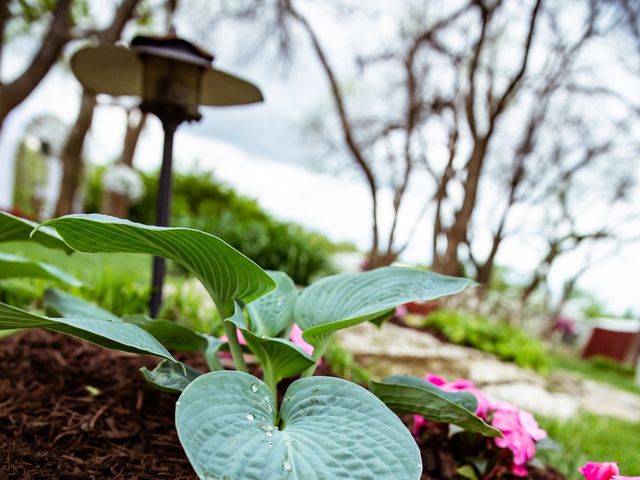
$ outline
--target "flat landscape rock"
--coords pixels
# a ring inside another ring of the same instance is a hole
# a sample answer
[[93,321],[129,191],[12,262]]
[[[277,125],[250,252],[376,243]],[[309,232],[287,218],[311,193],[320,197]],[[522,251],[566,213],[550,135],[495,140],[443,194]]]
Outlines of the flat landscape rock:
[[491,398],[506,401],[514,404],[526,410],[543,416],[556,418],[564,420],[574,417],[580,411],[580,403],[572,396],[567,393],[550,392],[541,385],[524,382],[514,382],[512,383],[488,385],[483,387],[483,391]]
[[423,376],[427,373],[436,373],[450,380],[461,377],[470,379],[493,399],[507,401],[536,414],[563,419],[573,417],[581,410],[601,415],[611,416],[625,420],[640,422],[640,396],[619,390],[612,386],[584,379],[574,374],[556,374],[546,377],[513,364],[501,361],[494,356],[474,349],[443,342],[426,332],[400,326],[387,322],[379,328],[369,322],[338,332],[338,341],[342,347],[351,352],[357,362],[377,377],[399,374]]

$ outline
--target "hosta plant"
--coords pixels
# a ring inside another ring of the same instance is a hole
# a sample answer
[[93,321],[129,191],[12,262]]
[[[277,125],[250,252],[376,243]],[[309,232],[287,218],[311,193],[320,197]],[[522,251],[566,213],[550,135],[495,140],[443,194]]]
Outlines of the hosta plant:
[[[421,457],[415,440],[395,413],[418,413],[434,421],[451,422],[464,429],[492,436],[500,434],[475,414],[477,399],[469,392],[446,392],[420,379],[393,376],[371,386],[371,391],[339,378],[313,376],[317,365],[335,332],[368,321],[378,324],[393,316],[396,307],[407,302],[424,301],[459,292],[470,284],[468,280],[443,276],[414,268],[388,267],[362,273],[344,273],[322,279],[299,293],[288,276],[278,272],[267,272],[220,239],[200,231],[184,228],[159,228],[99,215],[72,215],[46,222],[41,228],[51,228],[73,250],[83,252],[131,252],[162,256],[177,262],[199,279],[212,298],[224,323],[225,337],[220,340],[165,321],[139,317],[119,318],[65,294],[50,292],[46,301],[52,316],[35,315],[0,303],[0,328],[40,327],[74,335],[107,347],[154,355],[163,359],[154,370],[142,372],[150,383],[162,389],[181,392],[176,404],[176,427],[182,446],[200,479],[250,480],[255,479],[333,479],[342,478],[402,480],[418,480],[422,474]],[[203,351],[212,372],[202,373],[174,360],[169,350]],[[311,355],[289,338],[294,326],[302,332],[302,339],[313,348]],[[236,369],[223,371],[219,356],[222,350],[229,350]],[[249,373],[244,357],[248,351],[259,365],[260,378]],[[277,386],[283,378],[299,376],[281,396]]]

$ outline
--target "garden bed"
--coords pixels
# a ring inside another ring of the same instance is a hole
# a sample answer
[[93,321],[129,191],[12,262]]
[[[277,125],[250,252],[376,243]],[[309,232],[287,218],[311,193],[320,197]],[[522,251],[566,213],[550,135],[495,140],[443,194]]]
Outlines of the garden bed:
[[[0,339],[0,479],[115,479],[119,480],[156,479],[196,480],[195,475],[184,454],[177,437],[174,424],[175,395],[156,391],[148,387],[136,371],[143,366],[152,367],[158,362],[154,358],[111,351],[65,336],[41,330],[35,330]],[[423,446],[424,480],[455,478],[455,463],[447,439],[434,430],[431,441]],[[563,479],[555,471],[531,469],[529,479]],[[179,358],[188,361],[193,366],[206,369],[199,356],[187,357]],[[323,368],[320,374],[329,374],[328,369]]]

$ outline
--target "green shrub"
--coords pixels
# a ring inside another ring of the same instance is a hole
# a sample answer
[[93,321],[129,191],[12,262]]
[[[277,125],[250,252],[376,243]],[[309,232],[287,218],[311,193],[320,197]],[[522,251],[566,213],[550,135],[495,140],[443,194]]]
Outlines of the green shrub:
[[[196,228],[214,234],[245,254],[265,269],[285,271],[298,285],[308,285],[313,278],[332,273],[329,257],[337,248],[323,235],[307,231],[298,225],[276,220],[259,207],[256,201],[239,195],[232,189],[214,180],[210,173],[200,172],[185,174],[175,174],[171,225]],[[156,175],[143,174],[146,193],[142,200],[130,209],[129,218],[135,222],[150,224],[155,223],[155,205],[158,179]],[[91,174],[88,183],[84,210],[90,213],[99,211],[102,194],[101,176],[105,168],[97,168]]]
[[425,317],[424,326],[435,329],[441,333],[450,341],[457,344],[472,347],[493,354],[506,361],[512,362],[520,366],[540,371],[547,370],[548,362],[546,349],[540,341],[532,338],[518,328],[502,323],[493,322],[487,318],[470,314],[445,310],[438,310]]

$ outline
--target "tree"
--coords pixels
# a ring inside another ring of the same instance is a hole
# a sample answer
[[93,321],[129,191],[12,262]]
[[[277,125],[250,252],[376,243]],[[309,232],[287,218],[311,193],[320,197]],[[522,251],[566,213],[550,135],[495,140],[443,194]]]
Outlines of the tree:
[[[593,71],[611,67],[595,61],[588,53],[601,42],[612,42],[622,29],[630,33],[639,26],[623,10],[637,11],[632,2],[622,0],[555,3],[532,0],[521,2],[488,1],[448,2],[433,7],[423,2],[407,2],[399,14],[391,7],[378,15],[386,20],[395,13],[396,28],[382,41],[365,40],[345,51],[352,53],[351,70],[332,58],[337,52],[327,47],[326,31],[314,24],[314,6],[303,0],[284,0],[268,2],[221,3],[220,12],[227,19],[264,25],[257,42],[264,47],[266,38],[274,38],[284,53],[291,54],[293,47],[303,48],[296,34],[305,38],[326,80],[333,103],[333,114],[325,119],[324,128],[368,186],[372,209],[371,249],[368,262],[371,267],[392,262],[403,252],[422,218],[428,218],[433,226],[430,249],[433,269],[442,273],[474,275],[479,282],[488,283],[505,239],[518,233],[525,209],[559,210],[556,200],[568,183],[603,174],[601,165],[609,162],[618,164],[617,176],[632,177],[635,169],[629,161],[638,151],[621,152],[620,145],[629,142],[632,121],[637,126],[638,106],[614,85],[600,80]],[[424,207],[416,218],[406,219],[402,210],[409,188],[419,185],[424,193]],[[333,2],[350,21],[368,22],[367,9],[354,2]],[[600,201],[610,201],[617,182],[610,182]],[[401,221],[414,225],[401,239],[398,228]],[[380,210],[392,211],[389,221],[383,225]],[[538,215],[538,231],[545,225],[545,219]],[[391,205],[384,205],[387,190]],[[579,209],[572,208],[571,215],[580,215]],[[529,227],[531,236],[542,236]]]
[[[84,141],[92,123],[94,111],[97,104],[96,95],[83,89],[78,115],[74,124],[71,128],[61,154],[62,167],[63,169],[59,195],[55,210],[55,216],[61,216],[74,211],[74,201],[80,183],[80,179],[83,171],[82,156]],[[115,13],[111,24],[103,30],[94,33],[94,37],[99,44],[111,45],[118,41],[126,24],[134,15],[136,7],[141,0],[122,0]]]
[[[7,26],[13,17],[22,16],[24,21],[34,23],[43,19],[49,14],[50,18],[47,29],[33,58],[24,71],[15,79],[6,83],[0,82],[0,130],[7,115],[16,107],[25,100],[42,80],[59,58],[65,45],[74,37],[72,33],[73,21],[71,9],[73,0],[58,0],[50,10],[46,7],[51,2],[40,2],[43,4],[29,9],[28,4],[17,1],[13,12],[8,1],[0,2],[0,61],[2,60],[2,52],[7,36]],[[31,12],[31,16],[26,15]]]

